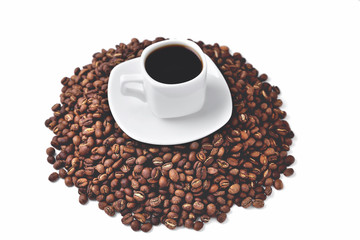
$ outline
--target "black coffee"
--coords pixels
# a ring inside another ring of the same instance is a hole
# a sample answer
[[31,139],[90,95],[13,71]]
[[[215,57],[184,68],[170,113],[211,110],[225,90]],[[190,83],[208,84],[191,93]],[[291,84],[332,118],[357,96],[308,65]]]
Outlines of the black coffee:
[[185,82],[190,80],[194,78],[199,75],[202,70],[202,63],[198,56],[194,52],[187,48],[183,46],[179,45],[171,45],[161,48],[157,49],[150,53],[145,62],[145,68],[148,74],[155,80],[162,83],[169,84],[176,84]]

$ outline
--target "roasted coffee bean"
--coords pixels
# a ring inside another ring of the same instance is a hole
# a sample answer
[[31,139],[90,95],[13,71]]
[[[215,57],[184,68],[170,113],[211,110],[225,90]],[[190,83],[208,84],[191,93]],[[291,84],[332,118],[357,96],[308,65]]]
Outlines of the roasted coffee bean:
[[285,160],[285,164],[288,166],[292,165],[295,161],[295,158],[291,155],[290,155],[286,157]]
[[160,224],[160,219],[157,217],[152,217],[151,220],[150,219],[152,225],[156,226]]
[[193,229],[194,227],[194,230],[198,231],[202,229],[203,227],[203,222],[197,221],[194,223]]
[[264,201],[260,199],[255,199],[252,203],[252,205],[256,208],[262,208],[264,205]]
[[194,224],[193,220],[189,219],[186,219],[185,222],[185,224],[184,224],[186,228],[188,228],[192,229],[194,225]]
[[55,161],[55,163],[53,164],[53,168],[57,170],[61,169],[63,167],[64,163],[63,161],[59,160]]
[[67,173],[65,169],[60,169],[59,172],[59,177],[63,179],[67,176]]
[[65,177],[65,185],[69,187],[73,186],[74,184],[71,177],[70,176],[66,176],[68,177]]
[[161,176],[159,180],[159,184],[160,188],[164,188],[167,187],[168,183],[167,179],[163,176]]
[[177,182],[179,180],[179,176],[177,171],[175,169],[171,169],[169,172],[169,177],[173,182]]
[[170,229],[175,229],[177,225],[177,222],[173,219],[166,219],[164,223],[166,227],[168,227]]
[[59,174],[55,172],[54,171],[51,175],[50,173],[48,180],[49,178],[49,181],[54,182],[58,180],[59,176]]
[[247,208],[250,206],[251,206],[252,202],[252,198],[250,197],[245,198],[243,201],[242,199],[241,205],[242,207]]
[[88,202],[88,198],[87,195],[83,194],[82,193],[79,197],[79,202],[83,205],[87,203]]
[[152,224],[150,223],[146,223],[141,226],[141,230],[144,232],[149,232],[152,228]]
[[193,197],[192,193],[187,193],[185,196],[185,201],[188,203],[192,203],[193,201]]
[[194,179],[191,183],[192,188],[197,188],[201,186],[202,185],[202,181],[199,179]]
[[227,216],[226,213],[222,213],[217,216],[217,221],[221,223],[223,223],[226,219]]
[[209,216],[205,214],[200,217],[200,218],[203,223],[206,223],[210,221],[210,216]]
[[122,221],[123,224],[128,225],[133,221],[133,217],[131,213],[129,213],[123,216],[121,221]]
[[[246,208],[250,206],[257,208],[264,207],[264,201],[272,192],[272,186],[278,190],[284,188],[280,175],[291,176],[295,170],[288,167],[294,163],[295,157],[288,155],[294,134],[285,119],[287,113],[280,109],[283,103],[278,97],[281,91],[268,83],[266,74],[261,74],[238,53],[230,54],[228,47],[197,42],[198,46],[210,57],[222,73],[229,87],[233,101],[233,109],[232,116],[228,123],[216,132],[196,141],[186,144],[170,146],[158,146],[142,143],[133,139],[120,129],[111,114],[108,102],[108,85],[110,72],[118,64],[140,56],[146,47],[165,38],[158,38],[153,41],[145,40],[141,42],[134,38],[129,44],[122,43],[111,49],[94,54],[91,64],[75,69],[74,74],[61,80],[63,86],[60,96],[60,102],[52,107],[53,115],[44,123],[55,135],[51,141],[51,147],[46,149],[47,159],[59,173],[53,173],[49,179],[55,181],[59,177],[64,179],[66,186],[77,186],[80,204],[85,204],[89,199],[99,201],[99,207],[112,217],[118,211],[123,217],[122,222],[134,230],[147,232],[155,225],[162,223],[171,229],[182,225],[199,231],[211,217],[216,217],[220,223],[226,220],[226,215],[234,204]],[[57,156],[55,149],[59,150]]]
[[207,212],[207,213],[209,216],[213,216],[216,212],[216,207],[213,203],[209,203],[211,204],[208,204],[206,208]]
[[55,152],[55,149],[53,147],[49,147],[48,149],[47,147],[46,154],[49,156],[54,156]]
[[146,198],[144,193],[140,191],[134,191],[134,192],[133,196],[136,201],[140,202],[145,200],[145,198]]
[[104,212],[105,211],[107,215],[112,216],[114,216],[115,212],[114,208],[111,206],[107,206],[104,208]]
[[133,231],[139,231],[141,227],[141,225],[139,221],[135,220],[133,221],[132,221],[130,225]]
[[145,223],[146,219],[144,215],[139,213],[135,213],[134,216],[134,218],[140,222],[141,223]]
[[230,186],[228,192],[229,190],[229,193],[234,195],[238,193],[240,190],[240,185],[238,184],[234,184]]
[[53,164],[54,164],[56,160],[55,161],[55,157],[51,156],[48,156],[47,159],[48,163]]
[[204,209],[204,204],[203,203],[199,201],[195,201],[193,205],[193,208],[200,211]]
[[193,142],[191,143],[189,148],[191,149],[189,150],[197,150],[199,147],[200,146],[198,142]]
[[280,179],[276,179],[278,180],[275,180],[274,185],[275,189],[279,190],[283,189],[283,184],[281,180]]
[[161,203],[161,198],[160,197],[156,197],[151,199],[150,200],[150,206],[152,207],[156,207],[160,205]]
[[289,168],[285,170],[284,173],[285,176],[288,177],[292,175],[293,175],[294,171],[292,168]]

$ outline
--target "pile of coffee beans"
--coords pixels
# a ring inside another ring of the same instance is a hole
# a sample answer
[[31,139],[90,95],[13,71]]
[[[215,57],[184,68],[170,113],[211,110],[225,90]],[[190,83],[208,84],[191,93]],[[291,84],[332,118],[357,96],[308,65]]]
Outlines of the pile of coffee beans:
[[111,217],[120,212],[123,224],[130,225],[133,230],[147,232],[155,225],[163,224],[171,230],[179,226],[200,230],[213,217],[222,223],[233,205],[244,207],[263,208],[265,199],[272,193],[272,187],[278,190],[284,188],[280,175],[291,176],[294,171],[289,166],[294,163],[294,157],[288,154],[294,135],[285,119],[286,113],[280,109],[282,102],[278,97],[280,89],[266,82],[267,75],[261,74],[238,53],[230,54],[228,46],[206,45],[202,41],[196,42],[219,68],[224,76],[231,91],[234,106],[232,117],[226,125],[214,133],[200,140],[183,145],[167,146],[160,146],[145,144],[132,139],[118,127],[111,114],[108,103],[107,94],[109,75],[113,67],[123,62],[140,56],[144,48],[165,38],[157,38],[153,41],[132,39],[129,44],[120,43],[116,48],[102,51],[93,55],[92,63],[80,68],[76,68],[73,76],[63,78],[61,82],[63,86],[60,97],[60,103],[52,106],[53,116],[46,120],[45,125],[55,133],[50,146],[46,151],[48,161],[57,170],[48,177],[53,182],[60,178],[64,180],[66,187],[77,186],[80,204],[86,204],[89,199],[98,201],[98,207]]

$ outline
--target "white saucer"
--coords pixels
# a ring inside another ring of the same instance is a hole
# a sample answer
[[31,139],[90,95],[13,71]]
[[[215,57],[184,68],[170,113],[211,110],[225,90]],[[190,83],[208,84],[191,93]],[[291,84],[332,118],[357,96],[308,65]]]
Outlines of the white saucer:
[[[117,65],[111,72],[108,85],[108,99],[111,112],[116,122],[123,131],[133,139],[146,143],[160,145],[170,145],[181,144],[197,140],[214,132],[226,124],[232,114],[232,101],[230,92],[227,83],[219,70],[210,58],[206,55],[208,67],[207,80],[206,98],[204,106],[199,112],[183,117],[167,119],[161,119],[154,116],[148,107],[147,104],[134,97],[126,96],[122,95],[120,88],[120,76],[123,74],[132,74],[140,72],[140,58],[136,58]],[[140,86],[135,84],[133,87]]]

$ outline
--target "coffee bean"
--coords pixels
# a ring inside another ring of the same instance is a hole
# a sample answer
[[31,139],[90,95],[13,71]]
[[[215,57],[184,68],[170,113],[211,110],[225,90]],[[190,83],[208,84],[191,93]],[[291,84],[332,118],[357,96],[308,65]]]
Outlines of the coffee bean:
[[76,185],[79,187],[84,187],[88,185],[88,180],[85,178],[81,178],[77,180]]
[[160,188],[164,188],[167,187],[168,183],[166,178],[163,176],[161,176],[159,180],[159,184]]
[[140,222],[136,220],[132,221],[130,225],[133,231],[139,231],[141,227]]
[[114,216],[115,212],[114,208],[112,206],[108,206],[104,208],[104,212],[105,211],[107,215],[112,216]]
[[131,225],[129,224],[133,221],[133,217],[131,213],[129,213],[123,216],[121,222],[122,220],[122,223],[126,225]]
[[141,230],[144,232],[149,232],[152,228],[152,224],[150,223],[146,223],[141,226]]
[[139,191],[134,191],[134,192],[133,196],[136,201],[140,202],[145,200],[145,194],[143,192]]
[[280,179],[276,179],[278,180],[275,180],[274,185],[275,189],[279,190],[283,189],[283,184],[281,180]]
[[198,142],[193,142],[191,143],[189,148],[191,149],[189,150],[197,150],[199,147],[200,146]]
[[227,216],[226,213],[222,213],[217,216],[217,221],[221,223],[223,223],[226,219]]
[[208,204],[206,210],[207,210],[207,214],[210,216],[213,216],[216,212],[216,207],[213,203],[209,203],[211,204]]
[[199,179],[195,179],[191,182],[191,186],[194,188],[197,188],[201,186],[202,185],[202,181]]
[[160,223],[160,219],[157,217],[152,217],[151,220],[151,224],[155,226],[159,225]]
[[177,182],[179,180],[179,176],[177,171],[175,169],[171,169],[169,173],[169,177],[173,182]]
[[285,164],[288,166],[292,165],[295,161],[295,158],[291,155],[290,155],[286,157],[285,160]]
[[73,186],[74,184],[71,177],[70,176],[66,176],[68,177],[65,177],[65,185],[69,187]]
[[238,184],[234,184],[230,186],[229,189],[229,193],[234,195],[238,193],[240,190],[240,185]]
[[247,207],[251,206],[252,202],[252,198],[250,197],[245,198],[241,203],[241,206],[244,208],[249,208]]
[[255,199],[252,203],[252,205],[256,208],[260,208],[264,207],[264,201],[260,199]]
[[192,229],[194,225],[194,224],[193,220],[189,219],[186,219],[185,222],[185,224],[184,224],[186,228],[188,228]]
[[288,177],[292,175],[293,175],[294,171],[292,168],[289,168],[285,170],[284,173],[285,176]]
[[47,147],[46,154],[49,156],[54,156],[55,152],[55,149],[53,147],[49,147],[48,149]]
[[211,175],[216,175],[218,173],[218,169],[213,167],[209,167],[207,170],[207,172]]
[[59,172],[59,177],[63,179],[67,176],[67,173],[65,169],[60,169]]
[[48,180],[49,178],[49,181],[54,182],[58,180],[59,176],[59,174],[55,172],[54,171],[51,175],[50,173]]
[[55,159],[53,156],[48,156],[47,159],[48,163],[53,164],[54,164],[56,160]]
[[185,201],[188,203],[192,203],[193,199],[193,197],[192,193],[187,193],[185,196]]
[[177,225],[176,221],[173,219],[166,219],[164,223],[166,227],[168,227],[170,229],[175,229]]
[[55,161],[55,163],[53,164],[53,168],[57,170],[61,169],[63,167],[64,163],[63,161],[59,160]]
[[193,205],[193,208],[200,211],[204,209],[204,204],[203,203],[199,201],[195,201]]
[[151,199],[150,200],[150,206],[152,207],[156,207],[160,205],[161,203],[161,198],[160,197],[156,197]]
[[194,230],[198,231],[202,229],[203,227],[203,223],[199,221],[196,221],[194,224],[193,229],[194,227]]
[[88,198],[87,195],[83,194],[82,193],[79,197],[79,202],[83,205],[84,205],[88,202]]
[[144,215],[139,213],[135,213],[134,216],[134,218],[140,222],[141,223],[145,223],[146,219]]

